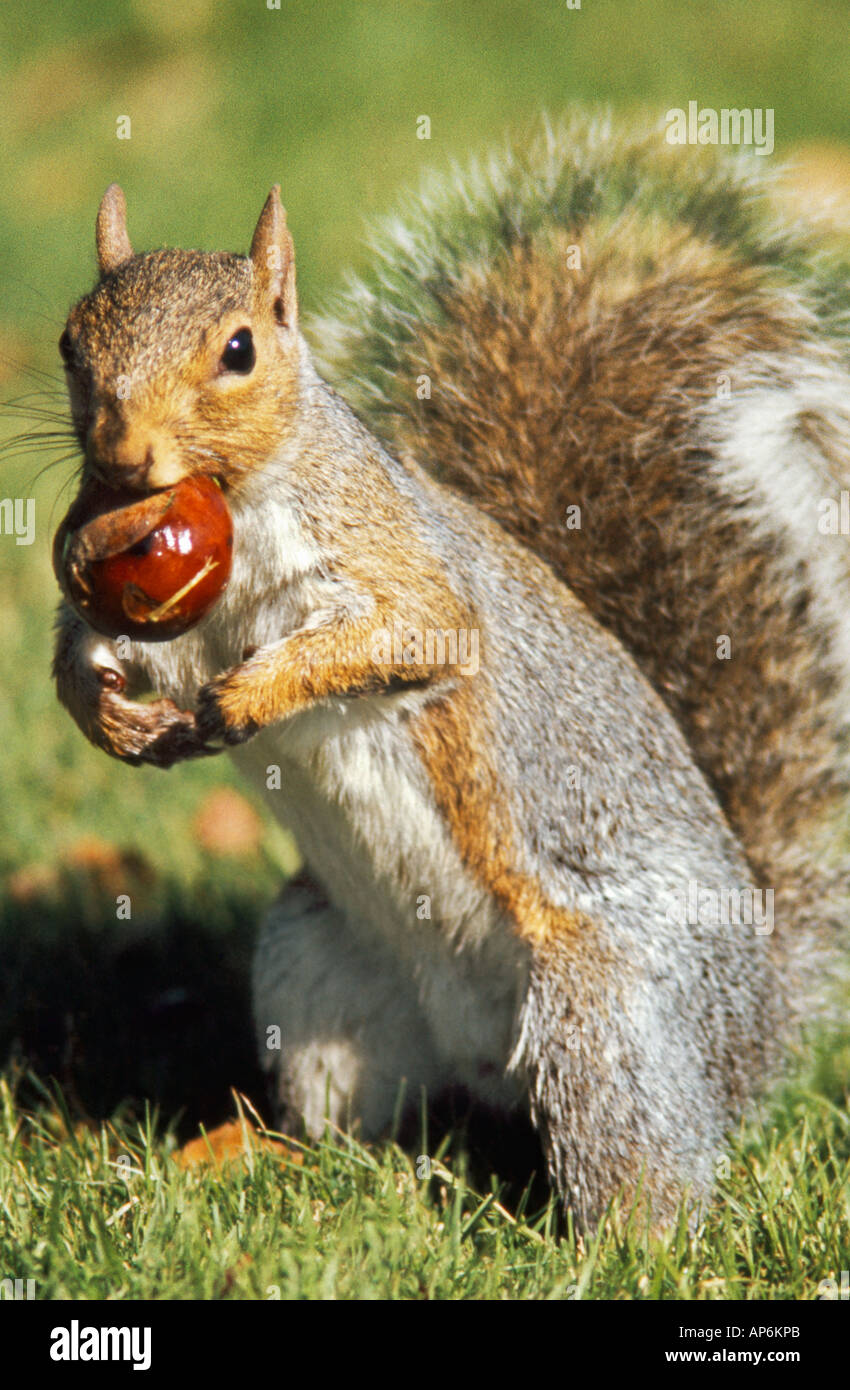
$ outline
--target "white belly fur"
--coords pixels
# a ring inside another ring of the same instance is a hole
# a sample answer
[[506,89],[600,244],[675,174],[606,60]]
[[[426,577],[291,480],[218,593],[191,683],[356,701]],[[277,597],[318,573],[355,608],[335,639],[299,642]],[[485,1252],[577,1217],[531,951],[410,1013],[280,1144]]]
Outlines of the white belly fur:
[[[234,753],[235,762],[261,791],[275,816],[293,832],[306,863],[363,945],[388,949],[406,979],[411,980],[437,1050],[458,1081],[494,1102],[512,1103],[518,1098],[513,1080],[497,1085],[511,1052],[516,1018],[527,980],[527,957],[492,899],[467,874],[434,803],[426,796],[415,752],[402,724],[400,704],[397,700],[396,718],[365,708],[369,702],[318,708],[260,735]],[[280,766],[281,790],[267,789],[269,767]],[[419,917],[425,899],[431,917]]]

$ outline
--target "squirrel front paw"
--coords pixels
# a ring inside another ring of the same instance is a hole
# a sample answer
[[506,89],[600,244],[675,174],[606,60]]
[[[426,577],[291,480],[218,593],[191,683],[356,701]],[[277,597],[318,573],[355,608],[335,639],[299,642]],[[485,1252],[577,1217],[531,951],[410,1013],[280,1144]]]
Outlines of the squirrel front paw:
[[63,604],[60,608],[53,668],[58,697],[91,743],[120,760],[134,766],[144,764],[166,768],[186,759],[210,756],[222,750],[208,747],[198,729],[193,713],[181,710],[169,699],[161,698],[145,703],[127,696],[128,674],[111,644],[95,634]]
[[255,680],[244,664],[224,672],[202,688],[197,697],[195,719],[200,736],[205,740],[222,740],[227,745],[238,745],[250,739],[261,727],[249,704],[255,696]]
[[96,703],[86,711],[86,731],[92,742],[120,760],[133,766],[150,765],[165,769],[187,759],[213,755],[220,750],[208,747],[199,731],[193,713],[181,710],[171,699],[160,698],[145,704],[124,696],[125,681],[123,675],[108,666],[92,672],[98,688]]
[[121,695],[107,690],[101,699],[95,741],[119,759],[131,765],[151,765],[166,769],[183,760],[214,755],[221,750],[209,746],[199,730],[193,713],[181,710],[171,699],[162,698],[149,703],[141,703],[126,699]]

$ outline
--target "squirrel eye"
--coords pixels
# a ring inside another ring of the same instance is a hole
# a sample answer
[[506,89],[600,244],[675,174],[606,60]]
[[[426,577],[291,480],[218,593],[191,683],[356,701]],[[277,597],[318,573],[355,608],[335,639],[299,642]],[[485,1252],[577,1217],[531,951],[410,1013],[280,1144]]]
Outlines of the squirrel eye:
[[252,335],[250,329],[243,328],[233,335],[227,343],[221,357],[220,364],[223,370],[245,374],[249,373],[255,364],[256,356]]
[[69,368],[73,365],[74,359],[74,353],[73,348],[68,330],[66,328],[60,337],[58,345],[59,352],[65,366]]

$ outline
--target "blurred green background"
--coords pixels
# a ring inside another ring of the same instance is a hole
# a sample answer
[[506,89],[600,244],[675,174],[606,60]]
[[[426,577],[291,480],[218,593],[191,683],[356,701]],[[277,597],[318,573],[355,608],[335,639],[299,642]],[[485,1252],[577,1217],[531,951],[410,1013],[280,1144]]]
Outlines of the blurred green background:
[[[847,0],[655,0],[584,0],[577,11],[562,0],[326,0],[269,8],[265,0],[72,0],[44,5],[5,0],[0,12],[3,129],[0,198],[0,442],[5,441],[0,497],[36,497],[37,539],[30,548],[0,535],[0,873],[3,877],[0,982],[7,990],[0,1041],[28,1048],[46,1026],[50,1064],[73,1053],[75,1030],[127,973],[118,956],[105,975],[103,940],[126,942],[129,926],[114,921],[114,894],[137,881],[145,931],[161,947],[190,912],[201,929],[219,927],[222,954],[238,938],[231,968],[241,980],[252,921],[296,858],[285,837],[242,802],[209,801],[215,787],[234,780],[224,758],[163,773],[127,769],[90,749],[55,700],[49,675],[55,585],[49,565],[50,538],[68,502],[69,462],[38,472],[67,446],[14,442],[17,434],[57,428],[38,412],[64,409],[56,345],[68,307],[94,278],[93,223],[102,189],[117,178],[127,193],[131,237],[138,250],[166,244],[244,251],[270,184],[280,179],[296,243],[302,311],[319,310],[345,267],[368,263],[364,227],[429,165],[443,165],[578,101],[662,117],[670,106],[774,107],[778,151],[850,143],[850,27]],[[164,964],[150,990],[204,990],[203,972],[188,986],[189,946],[177,964]],[[66,1021],[44,1024],[44,1009],[61,977]],[[416,139],[417,116],[431,119],[431,140]],[[21,1024],[22,998],[29,1000],[37,1023]],[[131,139],[117,139],[118,118],[130,117]],[[229,839],[215,830],[223,821],[239,825]]]

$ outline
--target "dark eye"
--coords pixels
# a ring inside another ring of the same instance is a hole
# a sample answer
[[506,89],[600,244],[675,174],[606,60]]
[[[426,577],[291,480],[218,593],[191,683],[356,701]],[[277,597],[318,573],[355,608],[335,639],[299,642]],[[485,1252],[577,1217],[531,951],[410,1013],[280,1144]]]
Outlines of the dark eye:
[[66,367],[71,368],[74,362],[74,352],[70,336],[66,328],[59,339],[58,347],[60,355]]
[[221,357],[221,366],[224,370],[243,374],[247,374],[252,370],[256,359],[256,355],[252,335],[250,329],[243,328],[233,335],[226,345]]

